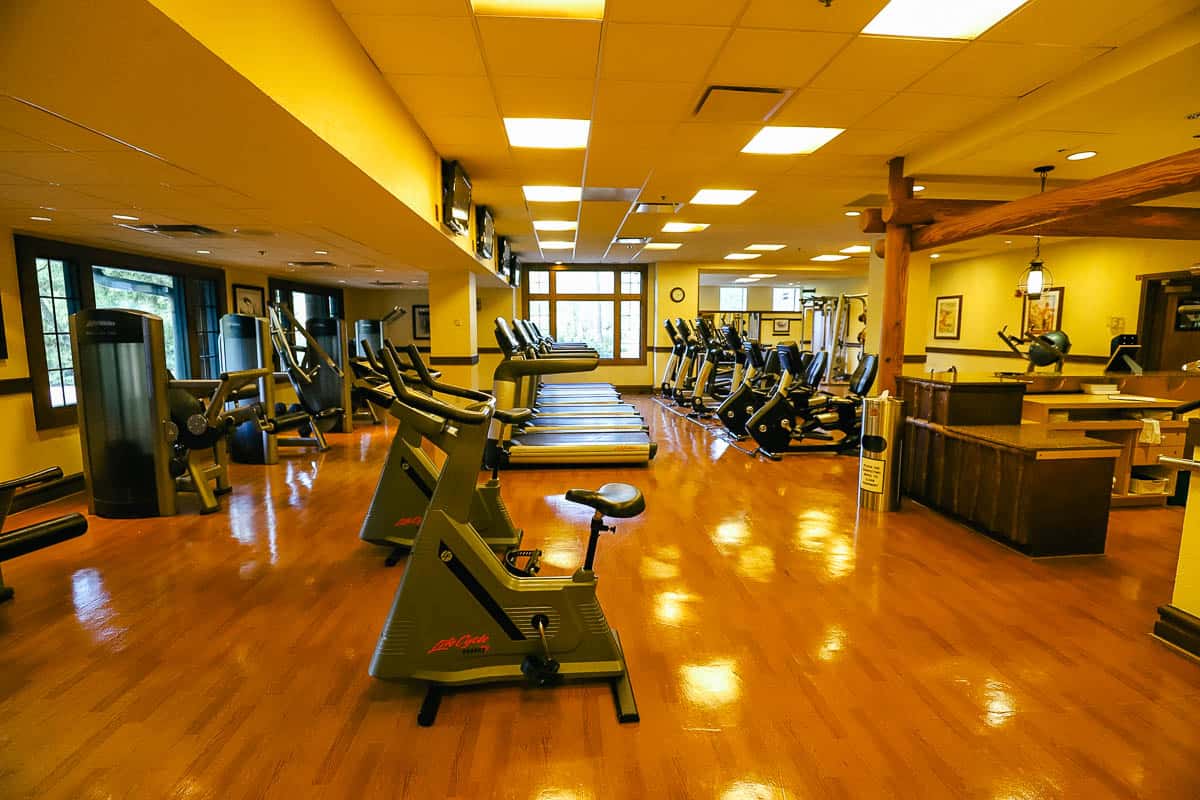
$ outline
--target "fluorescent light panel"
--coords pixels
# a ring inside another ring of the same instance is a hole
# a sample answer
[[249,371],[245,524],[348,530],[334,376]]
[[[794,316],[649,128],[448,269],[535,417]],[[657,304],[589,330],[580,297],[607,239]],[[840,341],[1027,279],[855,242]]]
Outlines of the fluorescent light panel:
[[522,186],[525,199],[529,202],[578,202],[581,198],[582,188],[577,186],[557,186],[540,185],[536,186]]
[[576,243],[572,240],[551,240],[539,241],[539,247],[543,250],[569,250],[574,249]]
[[114,214],[111,215],[113,219],[121,221],[139,221],[139,217],[130,215],[122,214]]
[[53,222],[52,218],[47,217],[43,216],[30,216],[29,219],[33,221],[46,222]]
[[650,242],[642,249],[651,250],[675,250],[681,248],[683,243],[667,242]]
[[757,190],[723,189],[700,189],[689,202],[695,205],[716,205],[733,206],[740,205],[755,194]]
[[710,225],[707,223],[668,222],[662,227],[662,232],[669,233],[680,233],[697,232],[705,230]]
[[916,193],[924,191],[927,188],[923,185],[919,184],[914,184],[912,188],[913,192]]
[[857,217],[861,216],[861,211],[853,210],[844,212],[844,215],[848,217]]
[[812,258],[811,261],[818,262],[835,262],[847,260],[851,257],[850,256],[837,254],[822,254]]
[[755,278],[745,277],[734,279],[734,283],[738,283],[741,284],[758,282],[759,279]]
[[854,245],[841,249],[839,252],[843,254],[850,254],[850,255],[871,253],[871,248],[869,245]]
[[773,278],[778,275],[771,273],[754,273],[747,276],[752,278],[761,279]]
[[862,30],[862,34],[917,38],[960,39],[975,39],[1024,4],[1027,0],[891,0]]
[[817,150],[844,131],[840,128],[785,126],[764,126],[743,148],[741,152],[752,154],[765,154],[786,155],[809,154]]
[[578,222],[569,220],[535,220],[532,225],[536,231],[549,231],[553,232],[572,231],[576,230]]
[[471,0],[472,8],[477,15],[488,16],[529,17],[559,19],[603,20],[605,5],[604,0]]
[[787,246],[783,244],[751,244],[746,247],[745,250],[756,251],[776,251],[784,249]]
[[724,256],[725,260],[750,260],[762,257],[760,253],[747,253],[741,252],[739,253],[731,253]]
[[510,144],[515,147],[550,149],[578,149],[587,147],[588,134],[590,123],[585,119],[521,118],[505,118],[504,123]]

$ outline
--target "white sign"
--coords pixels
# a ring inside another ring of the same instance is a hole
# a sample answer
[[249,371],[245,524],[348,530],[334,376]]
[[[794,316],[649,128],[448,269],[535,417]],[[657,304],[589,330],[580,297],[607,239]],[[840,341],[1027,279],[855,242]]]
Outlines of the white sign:
[[860,463],[860,486],[865,491],[878,494],[884,491],[884,475],[885,461],[877,459],[868,458],[863,456]]

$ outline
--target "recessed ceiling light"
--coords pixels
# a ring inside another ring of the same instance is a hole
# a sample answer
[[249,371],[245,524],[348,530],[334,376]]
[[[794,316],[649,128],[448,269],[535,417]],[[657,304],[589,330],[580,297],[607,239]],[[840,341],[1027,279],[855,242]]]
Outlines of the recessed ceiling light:
[[941,253],[933,253],[929,255],[931,259],[937,259],[941,257]]
[[765,126],[743,147],[741,152],[751,154],[767,154],[786,155],[809,154],[815,151],[843,132],[842,128],[803,127],[795,126]]
[[348,282],[344,279],[339,279],[339,284],[345,284]]
[[319,255],[328,255],[328,251],[323,249],[317,249],[319,250],[314,250],[314,254]]
[[771,273],[752,273],[748,277],[759,279],[764,279],[773,278],[778,275]]
[[138,221],[141,219],[139,217],[130,215],[122,214],[111,214],[112,218],[116,220],[125,221]]
[[649,241],[649,237],[623,236],[618,236],[613,242],[620,245],[644,245]]
[[851,257],[847,255],[831,254],[821,254],[810,259],[811,261],[818,262],[835,262],[847,260]]
[[590,124],[589,120],[583,119],[527,118],[505,118],[504,123],[511,146],[516,147],[551,149],[578,149],[587,147],[588,135]]
[[868,245],[854,245],[841,249],[839,252],[843,254],[848,254],[852,255],[857,254],[865,254],[871,252],[871,247]]
[[486,16],[527,17],[564,19],[603,20],[606,0],[471,0],[471,6],[476,14]]
[[582,188],[569,186],[524,186],[523,190],[526,200],[530,202],[577,202],[581,199]]
[[844,211],[844,215],[848,217],[856,217],[861,216],[861,212],[856,210]]
[[198,254],[206,255],[211,254],[211,250],[203,249],[197,249],[195,252]]
[[53,222],[52,218],[47,217],[43,216],[30,216],[29,219],[33,221],[46,222]]
[[671,233],[685,233],[702,231],[709,227],[709,223],[668,222],[662,227],[662,232]]
[[750,253],[740,252],[738,253],[731,253],[724,256],[725,260],[750,260],[762,257],[760,253]]
[[1003,242],[1007,245],[1010,245],[1014,242],[1011,240],[1006,240]]
[[750,277],[743,277],[734,279],[734,283],[749,283],[758,282],[759,279]]
[[420,280],[411,280],[410,283],[413,284],[419,284],[420,282]]
[[733,206],[740,205],[755,194],[757,190],[723,189],[700,189],[689,202],[695,205],[720,205]]
[[38,206],[41,210],[53,212],[57,210],[55,207],[42,206]]
[[642,249],[651,250],[674,250],[679,249],[682,245],[682,243],[668,242],[650,242]]
[[1024,4],[1026,0],[923,0],[891,0],[862,30],[862,34],[918,38],[975,39]]
[[783,244],[751,244],[746,247],[745,250],[758,251],[776,251],[784,249],[787,246]]
[[576,230],[577,226],[577,222],[569,220],[535,220],[532,225],[536,231],[552,231],[559,232]]
[[915,193],[924,191],[927,188],[923,185],[919,184],[914,184],[912,188],[913,192]]
[[1080,161],[1089,159],[1094,157],[1098,154],[1094,151],[1082,151],[1068,154],[1065,158],[1070,161]]
[[382,268],[375,268],[374,272],[375,271],[377,273],[383,273],[385,270]]
[[575,241],[565,240],[549,240],[547,241],[539,241],[539,247],[543,250],[567,250],[574,249],[575,245]]

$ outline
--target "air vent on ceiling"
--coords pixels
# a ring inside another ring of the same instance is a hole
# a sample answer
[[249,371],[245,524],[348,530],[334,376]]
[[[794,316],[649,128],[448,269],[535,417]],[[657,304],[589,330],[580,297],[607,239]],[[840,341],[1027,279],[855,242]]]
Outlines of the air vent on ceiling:
[[375,280],[370,282],[372,285],[380,287],[387,287],[402,286],[407,283],[404,281],[387,281]]
[[651,237],[647,236],[618,236],[614,241],[615,244],[620,245],[626,245],[641,246],[646,244],[650,241]]
[[666,202],[641,202],[636,205],[633,213],[642,214],[666,214],[668,215],[676,213],[682,205],[682,203]]
[[767,120],[782,103],[791,96],[791,92],[780,88],[743,86],[711,85],[704,92],[693,113],[697,121],[712,122],[755,122]]
[[631,203],[636,200],[640,190],[636,188],[584,187],[581,198],[584,201],[614,201]]
[[289,261],[287,266],[298,267],[332,267],[336,265],[333,262],[321,260],[316,261]]
[[201,225],[191,224],[123,224],[124,227],[142,232],[166,236],[172,238],[206,238],[222,236],[222,232]]

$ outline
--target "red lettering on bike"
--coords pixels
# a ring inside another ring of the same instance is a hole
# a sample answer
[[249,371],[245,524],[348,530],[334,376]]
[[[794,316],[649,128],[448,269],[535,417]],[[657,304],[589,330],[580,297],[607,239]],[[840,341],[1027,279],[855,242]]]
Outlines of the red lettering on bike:
[[428,655],[453,649],[465,650],[472,649],[480,653],[486,653],[490,650],[488,634],[472,635],[468,633],[461,636],[441,639],[427,651]]
[[402,518],[396,521],[395,527],[416,526],[420,525],[423,519],[422,515],[410,517]]

